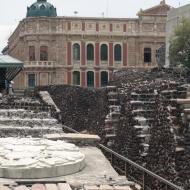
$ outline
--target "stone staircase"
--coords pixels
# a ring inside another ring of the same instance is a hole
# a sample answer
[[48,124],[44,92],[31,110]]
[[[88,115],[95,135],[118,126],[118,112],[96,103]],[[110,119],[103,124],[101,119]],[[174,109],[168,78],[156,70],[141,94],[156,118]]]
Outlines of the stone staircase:
[[[186,96],[187,97],[183,98],[172,99],[172,101],[176,102],[180,108],[181,112],[182,121],[185,127],[186,127],[185,130],[184,137],[178,136],[178,139],[182,141],[183,143],[178,146],[178,149],[183,150],[185,148],[186,150],[190,150],[190,86],[188,86],[186,92]],[[179,126],[177,129],[179,130]]]
[[154,119],[155,98],[156,94],[153,92],[132,92],[131,95],[131,102],[130,102],[132,106],[132,115],[134,120],[136,124],[133,127],[137,134],[137,138],[139,139],[140,145],[140,154],[143,158],[144,157],[147,155],[149,147],[150,134],[150,130],[152,123]]
[[105,128],[106,138],[113,138],[115,137],[119,122],[120,117],[121,105],[120,107],[119,102],[117,88],[116,86],[107,86],[108,95],[109,107],[109,113],[106,117],[105,122]]
[[43,137],[44,134],[58,133],[62,132],[62,125],[58,124],[58,121],[52,117],[51,116],[51,109],[47,106],[42,103],[38,100],[34,98],[14,97],[4,97],[0,99],[0,137],[25,137],[29,136],[34,137]]

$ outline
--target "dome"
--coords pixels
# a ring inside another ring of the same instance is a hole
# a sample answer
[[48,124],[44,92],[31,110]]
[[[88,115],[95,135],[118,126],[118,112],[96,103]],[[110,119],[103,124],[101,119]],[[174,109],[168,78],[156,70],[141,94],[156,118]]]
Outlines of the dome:
[[36,0],[38,1],[34,3],[29,7],[27,7],[27,15],[25,16],[30,17],[39,17],[43,16],[48,17],[56,17],[57,15],[56,8],[51,4],[46,1],[48,0]]

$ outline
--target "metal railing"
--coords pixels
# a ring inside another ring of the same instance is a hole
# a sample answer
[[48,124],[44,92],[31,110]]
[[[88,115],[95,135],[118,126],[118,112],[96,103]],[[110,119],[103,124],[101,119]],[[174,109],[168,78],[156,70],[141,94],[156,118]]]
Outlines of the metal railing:
[[[98,144],[98,146],[107,157],[113,167],[121,174],[125,175],[128,179],[133,181],[142,186],[142,190],[184,190],[183,188],[178,186],[154,173],[150,171],[145,168],[121,155],[101,144]],[[64,128],[71,132],[80,134],[79,132],[69,127],[65,126],[62,127]]]
[[98,145],[110,161],[112,165],[119,173],[123,174],[130,180],[132,180],[142,186],[142,190],[153,190],[157,189],[162,190],[184,190],[184,189],[159,176],[156,174],[148,170],[134,162],[117,153],[101,144]]

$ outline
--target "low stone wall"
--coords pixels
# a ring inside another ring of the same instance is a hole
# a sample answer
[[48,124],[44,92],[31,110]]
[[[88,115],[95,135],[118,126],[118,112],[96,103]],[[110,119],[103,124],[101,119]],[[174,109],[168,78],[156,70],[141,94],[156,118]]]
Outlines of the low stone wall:
[[104,124],[105,120],[108,110],[108,105],[106,89],[81,88],[81,87],[74,86],[60,85],[55,86],[51,86],[37,87],[35,92],[42,91],[48,91],[56,105],[61,111],[61,120],[63,124],[76,130],[80,132],[84,132],[86,131],[93,134],[96,134],[102,137],[104,132],[103,131]]

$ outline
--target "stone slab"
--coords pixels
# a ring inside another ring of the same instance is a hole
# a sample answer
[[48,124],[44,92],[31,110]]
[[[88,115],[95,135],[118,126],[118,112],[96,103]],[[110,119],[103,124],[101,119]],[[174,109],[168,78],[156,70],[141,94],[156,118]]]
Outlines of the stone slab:
[[0,185],[0,190],[9,190],[11,189],[3,185]]
[[27,186],[21,185],[16,187],[15,186],[14,190],[29,190],[29,188],[25,187]]
[[59,190],[72,190],[69,184],[67,183],[60,183],[58,184]]
[[31,190],[46,190],[45,186],[42,184],[36,184],[32,185],[32,186]]
[[45,184],[46,190],[59,190],[56,184]]
[[85,141],[87,143],[95,143],[100,141],[100,137],[97,135],[82,134],[70,133],[61,133],[57,134],[47,134],[43,136],[45,138],[51,140],[64,140],[74,142],[78,142]]

